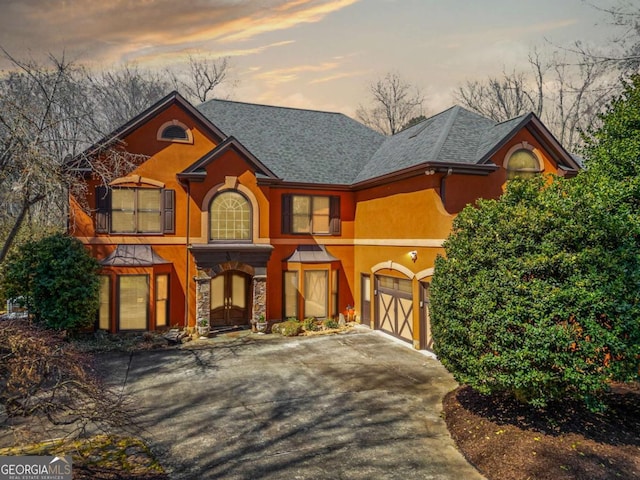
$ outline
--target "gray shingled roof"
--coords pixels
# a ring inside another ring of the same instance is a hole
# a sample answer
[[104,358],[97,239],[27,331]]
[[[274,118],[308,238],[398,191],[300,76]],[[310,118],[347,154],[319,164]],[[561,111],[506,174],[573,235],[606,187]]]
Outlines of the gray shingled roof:
[[490,128],[485,131],[478,145],[478,148],[476,154],[476,161],[480,162],[487,158],[499,144],[503,142],[506,138],[519,129],[519,126],[527,120],[531,114],[527,114],[499,123],[495,124]]
[[342,114],[243,103],[216,99],[197,106],[198,110],[227,135],[233,135],[255,156],[283,180],[292,182],[351,185],[386,137]]
[[425,164],[464,165],[490,164],[489,158],[499,147],[532,118],[532,113],[499,123],[458,106],[452,107],[390,137],[383,136],[343,114],[260,105],[212,99],[196,108],[226,135],[232,135],[281,179],[291,182],[348,185],[364,182]]
[[371,160],[357,177],[356,182],[360,182],[429,162],[434,163],[445,163],[476,164],[478,159],[476,154],[479,144],[488,130],[494,125],[493,121],[458,106],[454,106],[413,126],[387,138],[383,145],[377,150]]

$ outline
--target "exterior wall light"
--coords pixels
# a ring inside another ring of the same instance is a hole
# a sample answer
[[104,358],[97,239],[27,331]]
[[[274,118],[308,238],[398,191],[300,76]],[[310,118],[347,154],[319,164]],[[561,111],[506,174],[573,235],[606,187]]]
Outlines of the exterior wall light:
[[411,258],[411,260],[415,263],[418,257],[418,252],[415,250],[411,251],[410,250],[409,254]]

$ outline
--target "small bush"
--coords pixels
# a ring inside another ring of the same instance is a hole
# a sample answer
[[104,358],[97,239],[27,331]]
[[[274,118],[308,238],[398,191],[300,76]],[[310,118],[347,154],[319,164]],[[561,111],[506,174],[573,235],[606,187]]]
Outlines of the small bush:
[[299,335],[302,331],[302,324],[296,320],[287,320],[287,321],[275,324],[272,327],[272,333],[278,333],[283,336],[290,337]]
[[328,318],[323,321],[323,327],[326,329],[335,329],[339,328],[339,326],[337,322],[334,319]]
[[309,317],[304,320],[302,325],[304,330],[307,331],[316,331],[319,329],[317,320],[313,317]]
[[4,275],[0,281],[4,295],[10,298],[22,296],[26,299],[29,312],[34,315],[35,321],[49,328],[60,330],[78,330],[93,325],[99,305],[99,278],[97,274],[100,266],[96,260],[91,257],[81,242],[66,235],[58,233],[36,241],[30,241],[23,244],[8,258],[4,268]]

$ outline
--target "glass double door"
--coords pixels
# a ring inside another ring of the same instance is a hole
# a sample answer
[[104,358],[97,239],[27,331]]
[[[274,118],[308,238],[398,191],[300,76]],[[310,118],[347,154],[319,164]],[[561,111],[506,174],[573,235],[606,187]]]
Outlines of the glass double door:
[[249,324],[250,316],[249,301],[250,285],[251,277],[243,272],[233,271],[226,271],[211,279],[210,300],[211,305],[210,322],[212,326],[232,326]]

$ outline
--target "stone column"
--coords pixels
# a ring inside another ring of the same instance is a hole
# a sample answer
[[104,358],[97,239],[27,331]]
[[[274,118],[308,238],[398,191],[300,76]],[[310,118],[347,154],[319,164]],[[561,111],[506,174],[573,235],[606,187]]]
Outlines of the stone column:
[[251,321],[253,323],[257,320],[260,315],[264,315],[265,319],[268,320],[266,317],[267,313],[266,304],[266,282],[267,278],[266,275],[255,275],[252,280],[252,311],[253,313]]
[[210,276],[206,274],[203,270],[199,270],[196,279],[195,277],[196,289],[196,325],[199,325],[202,320],[206,320],[209,321],[210,317]]

